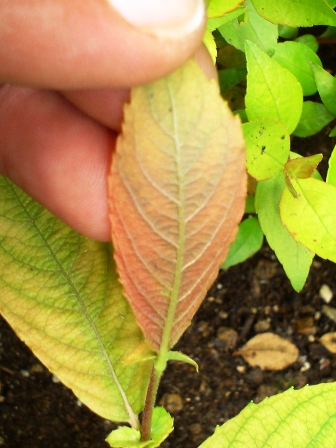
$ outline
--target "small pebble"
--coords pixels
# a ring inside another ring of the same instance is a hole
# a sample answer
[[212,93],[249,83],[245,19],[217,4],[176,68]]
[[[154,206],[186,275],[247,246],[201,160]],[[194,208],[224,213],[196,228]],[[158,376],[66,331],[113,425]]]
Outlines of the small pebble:
[[182,410],[183,408],[183,402],[181,396],[178,394],[164,394],[161,400],[160,399],[160,404],[161,404],[166,408],[168,412],[174,414]]
[[239,373],[245,373],[246,371],[246,366],[242,365],[243,366],[237,366],[236,369]]
[[201,433],[202,431],[202,426],[198,423],[193,423],[195,424],[191,424],[189,427],[190,432],[194,435],[197,435]]
[[319,369],[322,370],[326,369],[327,368],[331,365],[331,361],[329,359],[325,358],[321,358],[319,361]]
[[20,370],[21,375],[24,377],[28,377],[30,376],[30,372],[27,370],[24,369]]
[[304,372],[310,369],[311,368],[311,364],[310,363],[306,361],[303,365],[300,370],[302,372]]
[[60,383],[60,381],[56,375],[52,375],[52,382],[55,383]]
[[37,364],[32,365],[31,369],[30,367],[30,372],[33,373],[43,373],[44,370],[42,365],[37,363]]
[[219,327],[217,331],[217,339],[224,343],[226,348],[228,349],[232,349],[236,347],[238,339],[238,333],[234,329],[227,327]]
[[296,323],[296,329],[298,333],[308,335],[312,335],[316,334],[317,329],[314,325],[314,318],[310,316],[304,316],[306,317],[299,318]]
[[254,326],[254,331],[257,333],[261,333],[269,331],[271,329],[271,325],[269,321],[267,320],[259,320]]
[[319,292],[320,297],[324,300],[325,303],[329,304],[331,301],[333,297],[333,293],[329,286],[327,284],[323,284],[320,289]]
[[267,316],[268,315],[271,313],[271,307],[270,305],[266,305],[264,308],[264,312]]

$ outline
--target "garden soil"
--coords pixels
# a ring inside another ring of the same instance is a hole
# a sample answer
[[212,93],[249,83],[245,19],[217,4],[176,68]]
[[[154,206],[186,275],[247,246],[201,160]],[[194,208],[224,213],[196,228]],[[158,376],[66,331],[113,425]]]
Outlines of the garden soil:
[[[170,363],[161,384],[158,399],[173,414],[175,430],[162,446],[166,448],[195,448],[213,432],[216,425],[221,424],[238,414],[250,401],[259,402],[265,397],[274,395],[291,387],[298,389],[305,385],[336,381],[336,358],[318,341],[325,333],[336,331],[336,322],[324,313],[325,306],[336,307],[336,265],[327,261],[315,258],[305,286],[298,294],[292,288],[273,252],[265,243],[261,251],[245,263],[220,272],[218,278],[208,294],[192,323],[175,348],[195,359],[199,366],[199,373],[190,365],[174,362]],[[0,448],[103,448],[108,446],[104,439],[115,426],[94,414],[76,399],[70,390],[66,388],[43,366],[17,337],[5,321],[0,319]],[[264,332],[272,332],[292,342],[299,350],[298,360],[281,371],[262,370],[258,367],[252,367],[240,356],[236,356],[235,352],[254,336]],[[322,175],[326,170],[326,161],[335,142],[327,136],[331,128],[327,128],[316,137],[293,140],[293,150],[306,155],[322,152],[325,157],[321,167]]]

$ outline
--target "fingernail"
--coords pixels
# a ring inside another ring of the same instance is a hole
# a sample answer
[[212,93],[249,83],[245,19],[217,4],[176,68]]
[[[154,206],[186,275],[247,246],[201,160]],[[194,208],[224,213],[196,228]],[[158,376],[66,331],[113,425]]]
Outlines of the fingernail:
[[127,22],[143,31],[156,36],[167,38],[179,38],[191,33],[202,25],[205,14],[204,0],[107,0],[114,8]]

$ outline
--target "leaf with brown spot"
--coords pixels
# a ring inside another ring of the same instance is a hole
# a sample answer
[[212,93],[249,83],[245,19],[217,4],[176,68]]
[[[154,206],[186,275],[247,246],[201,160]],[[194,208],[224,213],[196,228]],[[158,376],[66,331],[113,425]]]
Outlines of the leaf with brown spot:
[[188,325],[216,276],[235,234],[244,209],[244,199],[246,192],[246,182],[244,144],[239,119],[233,116],[225,102],[220,97],[216,83],[207,79],[195,61],[191,60],[178,70],[164,79],[133,89],[130,103],[125,108],[125,119],[114,156],[109,180],[110,212],[113,240],[118,270],[124,290],[147,340],[157,350],[163,345],[168,349],[175,344]]
[[234,353],[236,355],[240,355],[253,367],[258,366],[263,370],[282,370],[295,362],[299,356],[299,352],[296,346],[289,341],[271,332],[266,332],[268,333],[259,334],[248,341],[241,349]]

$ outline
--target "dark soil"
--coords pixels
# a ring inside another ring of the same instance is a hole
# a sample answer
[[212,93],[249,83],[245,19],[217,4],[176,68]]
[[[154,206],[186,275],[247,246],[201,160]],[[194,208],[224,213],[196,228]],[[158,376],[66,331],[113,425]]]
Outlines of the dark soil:
[[[307,384],[334,381],[336,377],[336,358],[319,343],[319,337],[328,332],[336,330],[336,323],[322,313],[322,306],[326,304],[320,296],[321,285],[327,285],[336,294],[336,264],[315,258],[306,285],[299,294],[293,290],[274,254],[265,244],[264,249],[244,264],[220,272],[219,276],[193,321],[176,348],[190,356],[199,364],[199,374],[187,364],[171,363],[166,372],[159,391],[159,401],[165,404],[175,418],[175,431],[164,444],[163,448],[195,448],[213,432],[215,426],[224,422],[238,414],[251,400],[258,402],[267,396],[274,395],[291,387],[300,388]],[[8,448],[107,448],[104,438],[114,427],[111,422],[99,418],[77,400],[70,391],[59,383],[16,336],[6,322],[0,319],[0,342],[0,446]],[[260,331],[270,331],[290,340],[298,347],[300,354],[298,361],[283,371],[273,372],[250,367],[240,356],[233,356],[234,351]],[[317,137],[295,141],[293,150],[305,155],[323,152],[328,158],[334,143],[327,136],[329,128]],[[231,336],[228,340],[223,337],[227,328],[231,329]],[[336,295],[329,304],[336,308]],[[326,160],[322,165],[322,174],[326,169]]]

